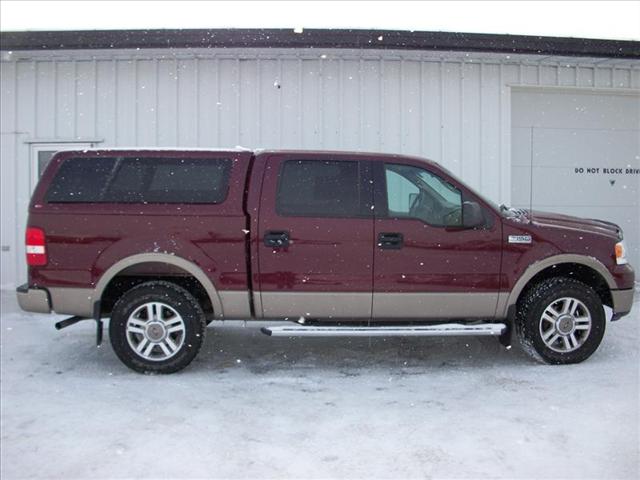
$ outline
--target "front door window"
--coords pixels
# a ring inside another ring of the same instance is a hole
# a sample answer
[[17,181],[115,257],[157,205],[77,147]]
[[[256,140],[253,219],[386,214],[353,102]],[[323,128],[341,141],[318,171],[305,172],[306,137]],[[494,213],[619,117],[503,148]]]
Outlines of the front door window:
[[387,164],[385,167],[389,216],[395,218],[409,218],[418,219],[432,226],[462,226],[462,194],[460,190],[442,178],[423,169],[409,165]]

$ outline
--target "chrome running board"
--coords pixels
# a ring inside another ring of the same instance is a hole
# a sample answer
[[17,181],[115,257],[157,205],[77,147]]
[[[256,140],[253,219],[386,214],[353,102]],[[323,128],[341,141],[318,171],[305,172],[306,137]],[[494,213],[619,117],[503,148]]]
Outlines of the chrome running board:
[[261,332],[270,336],[286,336],[290,337],[297,336],[332,337],[351,336],[382,337],[409,336],[499,336],[506,330],[506,325],[502,323],[492,323],[468,325],[464,324],[448,323],[450,324],[407,326],[321,326],[315,325],[308,326],[293,324],[295,325],[262,327]]

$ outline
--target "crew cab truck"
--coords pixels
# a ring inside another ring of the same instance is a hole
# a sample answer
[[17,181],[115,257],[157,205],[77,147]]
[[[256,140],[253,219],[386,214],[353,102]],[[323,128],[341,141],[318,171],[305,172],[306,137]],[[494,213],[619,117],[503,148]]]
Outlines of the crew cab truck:
[[491,203],[433,161],[401,155],[315,151],[251,151],[241,150],[99,150],[59,152],[46,169],[31,200],[26,237],[28,283],[16,289],[19,303],[25,311],[71,315],[56,325],[59,329],[83,319],[95,319],[101,336],[103,318],[109,318],[109,337],[115,353],[128,367],[140,372],[174,373],[191,363],[202,345],[207,323],[215,319],[290,320],[261,330],[268,335],[301,336],[495,335],[508,345],[512,332],[527,352],[544,363],[565,364],[583,361],[596,350],[606,329],[604,305],[611,307],[614,320],[628,314],[633,304],[634,272],[626,260],[622,229],[612,223],[547,213],[520,211]]

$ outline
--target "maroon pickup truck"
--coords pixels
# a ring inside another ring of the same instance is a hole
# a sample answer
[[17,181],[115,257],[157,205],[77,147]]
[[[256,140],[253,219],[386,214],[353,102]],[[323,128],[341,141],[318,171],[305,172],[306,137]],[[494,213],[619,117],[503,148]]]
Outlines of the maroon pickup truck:
[[25,311],[72,315],[56,324],[60,329],[84,319],[96,320],[100,342],[103,318],[109,318],[109,337],[117,357],[135,371],[169,373],[182,369],[192,361],[202,346],[206,324],[215,319],[289,320],[261,330],[268,335],[307,336],[495,335],[507,346],[513,333],[526,352],[546,363],[563,364],[584,361],[599,347],[607,324],[603,304],[611,308],[614,321],[631,311],[635,274],[626,261],[622,230],[612,223],[494,205],[437,164],[424,159],[398,155],[314,151],[93,150],[58,152],[42,176],[31,201],[26,238],[28,282],[16,290],[20,305]]

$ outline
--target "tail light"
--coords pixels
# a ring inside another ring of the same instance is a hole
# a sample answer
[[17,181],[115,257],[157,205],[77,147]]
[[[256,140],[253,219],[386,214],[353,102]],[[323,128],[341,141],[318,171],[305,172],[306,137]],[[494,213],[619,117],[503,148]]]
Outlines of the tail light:
[[45,233],[41,228],[28,227],[26,233],[26,252],[27,264],[30,266],[41,266],[46,265],[48,260],[46,251],[45,238]]

